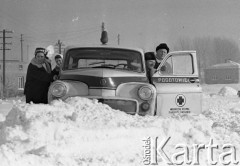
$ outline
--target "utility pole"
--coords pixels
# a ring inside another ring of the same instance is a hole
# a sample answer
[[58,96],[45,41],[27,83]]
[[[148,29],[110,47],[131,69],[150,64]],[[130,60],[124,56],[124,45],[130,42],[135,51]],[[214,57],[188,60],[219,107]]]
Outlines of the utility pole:
[[20,38],[21,46],[21,62],[23,62],[23,34],[21,34],[21,40]]
[[59,39],[58,42],[54,45],[58,47],[58,53],[61,54],[62,46],[65,46]]
[[120,35],[119,33],[117,37],[118,39],[118,45],[120,45]]
[[3,91],[2,95],[2,98],[6,97],[5,96],[5,51],[7,50],[11,50],[7,48],[6,47],[7,44],[13,44],[11,43],[6,43],[6,38],[13,38],[11,37],[6,37],[6,33],[13,33],[12,31],[8,31],[4,29],[3,31],[0,31],[1,32],[3,33],[3,37],[0,37],[1,38],[3,38],[3,43],[0,43],[3,45],[2,49],[0,49],[1,50],[3,50],[3,80],[2,78],[3,82],[3,88],[2,93]]

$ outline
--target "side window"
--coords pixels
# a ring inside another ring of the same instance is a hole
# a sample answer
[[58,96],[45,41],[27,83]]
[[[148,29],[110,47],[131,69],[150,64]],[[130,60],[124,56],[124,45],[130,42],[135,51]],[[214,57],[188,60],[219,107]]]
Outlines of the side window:
[[173,73],[173,63],[172,56],[170,56],[166,61],[163,66],[162,66],[160,70],[161,72],[161,74],[166,75],[172,75]]
[[227,75],[225,79],[227,80],[231,80],[231,76],[229,75]]
[[78,62],[78,67],[77,65],[78,68],[87,67],[87,60],[85,59],[79,59]]
[[23,70],[23,65],[21,63],[19,66],[19,70]]
[[67,69],[72,69],[73,67],[72,63],[73,65],[73,58],[71,56],[69,59],[69,63],[67,67],[69,68]]
[[212,77],[212,81],[213,79],[214,81],[218,79],[216,75],[213,75]]
[[[171,55],[165,62],[162,68],[161,68],[161,73],[164,74],[182,75],[187,75],[192,74],[194,73],[193,64],[193,59],[191,55],[192,54],[179,54],[177,55]],[[164,70],[166,71],[162,72]]]
[[76,69],[78,66],[78,59],[71,57],[70,56],[69,61],[67,67],[67,69]]

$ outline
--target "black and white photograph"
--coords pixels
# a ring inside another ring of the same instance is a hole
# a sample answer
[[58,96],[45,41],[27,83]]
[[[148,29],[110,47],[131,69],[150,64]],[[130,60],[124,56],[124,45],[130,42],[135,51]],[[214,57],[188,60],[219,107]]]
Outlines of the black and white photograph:
[[193,165],[208,166],[235,166],[240,165],[240,1],[236,0],[67,0],[0,0],[0,166],[137,166],[154,165],[167,166],[172,165],[189,166]]

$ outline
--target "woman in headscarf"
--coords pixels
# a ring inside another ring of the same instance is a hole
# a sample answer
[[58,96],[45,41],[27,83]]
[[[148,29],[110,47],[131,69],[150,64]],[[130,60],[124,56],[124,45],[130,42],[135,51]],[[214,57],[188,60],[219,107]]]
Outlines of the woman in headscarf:
[[35,56],[31,61],[28,67],[27,72],[26,81],[24,91],[25,96],[26,94],[26,103],[31,103],[29,102],[38,103],[42,103],[47,104],[48,102],[48,89],[52,81],[51,68],[51,64],[50,60],[46,57],[48,51],[44,48],[36,48],[35,52]]

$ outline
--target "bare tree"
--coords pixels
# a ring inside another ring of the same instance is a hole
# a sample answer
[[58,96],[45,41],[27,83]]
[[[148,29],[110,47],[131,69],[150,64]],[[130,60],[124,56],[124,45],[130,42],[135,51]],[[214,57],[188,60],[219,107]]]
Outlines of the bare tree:
[[240,52],[238,46],[236,42],[230,39],[224,38],[215,38],[214,41],[214,47],[216,59],[217,64],[218,63],[223,63],[227,60],[229,59],[235,61],[239,62],[239,58]]
[[192,43],[190,38],[186,37],[180,37],[177,42],[178,43],[174,46],[174,50],[191,50],[192,48],[192,44],[190,43]]
[[193,48],[196,50],[199,63],[199,67],[203,69],[204,68],[206,68],[208,60],[208,53],[209,49],[210,39],[209,37],[204,37],[202,38],[195,38],[193,41]]
[[175,46],[174,47],[175,50],[196,50],[199,62],[200,67],[201,69],[205,68],[214,64],[223,63],[228,59],[230,59],[237,62],[240,62],[240,53],[239,48],[236,42],[230,39],[226,38],[214,37],[216,38],[205,37],[199,38],[195,38],[192,40],[186,37],[180,37]]
[[240,52],[238,46],[236,42],[230,39],[217,37],[216,38],[204,37],[200,37],[192,39],[192,40],[186,37],[180,37],[174,47],[175,50],[196,50],[197,54],[198,61],[198,65],[200,73],[201,80],[204,80],[204,74],[203,70],[208,67],[215,64],[222,63],[229,59],[239,63],[240,59]]

